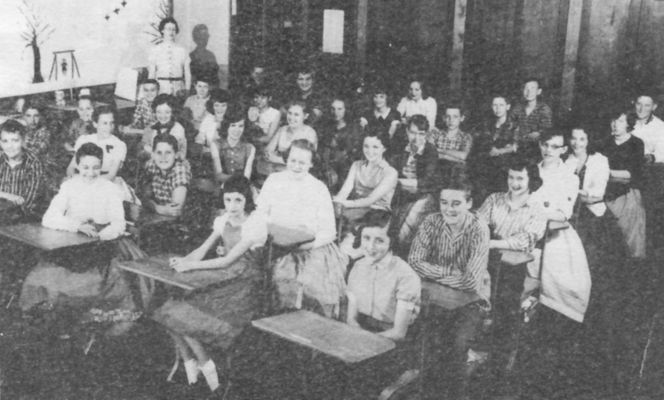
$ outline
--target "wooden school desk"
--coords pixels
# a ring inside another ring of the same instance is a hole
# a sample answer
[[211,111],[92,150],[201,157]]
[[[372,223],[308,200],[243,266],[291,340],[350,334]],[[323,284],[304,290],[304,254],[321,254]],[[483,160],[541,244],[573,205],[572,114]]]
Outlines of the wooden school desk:
[[75,247],[95,243],[100,241],[98,238],[90,237],[83,234],[52,229],[44,227],[38,223],[25,223],[16,225],[0,226],[0,235],[20,242],[43,251],[51,251],[71,247]]
[[[252,324],[256,329],[311,350],[311,359],[319,352],[342,362],[348,367],[373,358],[392,350],[396,347],[394,342],[377,334],[334,320],[326,318],[309,311],[300,310],[295,312],[288,313],[252,321]],[[308,381],[306,372],[309,365],[305,365],[311,360],[299,358],[303,371],[301,383],[305,398],[309,398]],[[348,374],[344,373],[345,381],[342,390],[346,390],[348,385]]]

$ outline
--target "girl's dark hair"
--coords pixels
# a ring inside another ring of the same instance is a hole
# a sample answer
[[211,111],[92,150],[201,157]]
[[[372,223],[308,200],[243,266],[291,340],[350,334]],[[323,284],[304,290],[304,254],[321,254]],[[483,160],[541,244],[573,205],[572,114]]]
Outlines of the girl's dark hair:
[[177,106],[177,101],[175,97],[169,94],[163,93],[156,96],[152,104],[152,108],[156,113],[156,108],[160,105],[164,104],[168,105],[171,109],[173,114],[172,117],[174,119]]
[[421,78],[417,77],[412,77],[408,82],[408,90],[410,90],[410,85],[415,82],[417,82],[420,86],[420,87],[422,94],[422,99],[426,99],[429,97],[428,88],[428,87]]
[[386,150],[389,149],[390,143],[390,139],[389,134],[382,132],[376,127],[376,129],[368,129],[362,139],[362,145],[363,145],[366,138],[372,137],[378,139],[385,148]]
[[529,180],[528,186],[531,193],[537,190],[542,186],[543,182],[539,172],[539,167],[533,162],[523,157],[511,157],[507,165],[507,170],[520,171],[526,170]]
[[385,210],[371,209],[358,221],[354,234],[355,236],[353,243],[353,248],[358,249],[361,244],[362,229],[375,227],[380,228],[387,228],[388,236],[390,240],[390,250],[395,245],[397,240],[394,234],[396,233],[392,227],[392,221],[393,221],[391,212]]
[[246,113],[241,105],[237,103],[230,103],[224,116],[223,120],[220,125],[219,132],[220,137],[226,138],[228,134],[228,129],[230,124],[245,120],[246,118]]
[[625,108],[621,108],[616,107],[616,108],[611,110],[606,113],[606,115],[609,125],[614,121],[618,119],[623,115],[625,115],[627,120],[627,132],[631,132],[634,129],[637,118],[636,113],[632,110]]
[[250,98],[253,99],[259,96],[263,97],[270,98],[273,96],[273,92],[274,92],[273,88],[266,84],[262,84],[253,88],[250,92]]
[[555,137],[560,136],[563,140],[564,145],[566,146],[567,144],[565,141],[566,135],[567,137],[566,132],[561,129],[552,128],[546,129],[542,130],[541,135],[540,133],[539,143],[543,144]]
[[45,108],[43,103],[40,101],[36,99],[28,99],[30,100],[25,100],[25,101],[21,110],[22,115],[23,114],[29,109],[34,109],[38,111],[41,115],[44,115]]
[[154,85],[158,88],[156,89],[159,90],[160,86],[160,85],[158,81],[159,80],[153,79],[147,79],[140,84],[142,85],[152,84]]
[[78,97],[77,102],[78,103],[83,100],[87,100],[90,101],[94,108],[94,102],[91,96],[89,95],[82,95]]
[[97,157],[103,164],[103,149],[95,144],[93,143],[85,143],[76,151],[75,156],[76,163],[78,164],[83,157],[88,156]]
[[153,140],[153,147],[152,145],[153,151],[154,151],[159,143],[166,143],[172,146],[173,149],[176,154],[178,151],[178,143],[176,138],[172,135],[168,133],[158,133]]
[[245,204],[244,211],[248,213],[255,209],[255,205],[252,191],[251,184],[248,178],[241,174],[235,174],[228,179],[224,184],[222,190],[222,200],[223,198],[223,194],[230,193],[239,193],[245,197]]
[[175,25],[176,30],[176,34],[179,34],[179,26],[176,20],[172,17],[166,17],[161,20],[158,26],[158,32],[163,33],[164,28],[166,24],[171,23]]
[[114,121],[117,120],[117,117],[115,109],[112,106],[106,105],[98,107],[94,108],[92,116],[92,120],[96,123],[98,123],[99,117],[104,114],[109,114],[113,115],[114,119]]
[[210,91],[209,98],[206,103],[206,108],[209,113],[214,115],[214,103],[227,103],[230,101],[231,97],[229,92],[223,89],[214,89]]
[[586,151],[588,155],[596,154],[597,150],[597,139],[589,125],[582,123],[575,123],[577,124],[572,124],[568,134],[565,138],[565,145],[568,146],[569,154],[573,153],[571,146],[571,142],[573,135],[573,130],[578,130],[582,131],[587,135],[588,143]]

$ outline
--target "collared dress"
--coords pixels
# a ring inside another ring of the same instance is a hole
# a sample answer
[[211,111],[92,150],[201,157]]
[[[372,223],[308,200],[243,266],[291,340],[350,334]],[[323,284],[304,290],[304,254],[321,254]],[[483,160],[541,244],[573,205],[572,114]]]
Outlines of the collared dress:
[[213,230],[220,235],[224,246],[227,252],[242,240],[249,240],[252,244],[251,248],[232,264],[224,268],[230,274],[229,279],[219,284],[215,284],[180,299],[170,299],[154,312],[153,319],[176,333],[196,339],[203,343],[214,345],[227,349],[249,324],[260,309],[261,271],[260,264],[262,260],[261,249],[267,238],[267,228],[265,223],[252,213],[242,225],[233,225],[228,218],[228,213],[216,218],[213,225]]
[[245,169],[250,156],[254,150],[254,146],[251,144],[240,140],[235,146],[231,146],[227,140],[223,138],[221,138],[216,141],[222,170],[225,174],[232,175],[238,174],[240,175],[244,174]]
[[185,87],[185,66],[190,63],[189,56],[184,47],[171,42],[162,42],[153,47],[150,51],[148,56],[149,64],[155,67],[156,71],[154,78],[158,80],[160,85],[159,93],[174,95],[179,91],[189,89]]

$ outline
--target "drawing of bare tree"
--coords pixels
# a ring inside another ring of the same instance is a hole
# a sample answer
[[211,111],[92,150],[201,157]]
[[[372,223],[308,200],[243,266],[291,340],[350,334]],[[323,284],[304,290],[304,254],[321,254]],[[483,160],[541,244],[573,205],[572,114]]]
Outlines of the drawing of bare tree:
[[21,38],[27,42],[26,47],[31,47],[33,52],[33,83],[45,82],[41,72],[41,59],[40,46],[47,40],[48,40],[55,30],[50,24],[46,23],[41,16],[37,15],[33,4],[29,4],[27,0],[22,0],[22,4],[18,7],[20,12],[25,18],[26,29],[21,34]]
[[144,32],[151,36],[151,43],[156,44],[161,43],[163,39],[159,30],[159,24],[161,20],[170,16],[171,16],[171,0],[161,0],[158,8],[155,13],[156,21],[151,23],[150,24],[151,29]]

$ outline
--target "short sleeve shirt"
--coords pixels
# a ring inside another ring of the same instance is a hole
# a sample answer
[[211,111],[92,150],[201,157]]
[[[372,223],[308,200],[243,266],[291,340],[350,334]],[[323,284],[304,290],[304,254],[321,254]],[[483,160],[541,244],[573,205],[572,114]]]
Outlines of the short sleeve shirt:
[[159,204],[166,204],[172,202],[172,193],[176,188],[181,186],[188,187],[192,177],[190,165],[187,160],[176,160],[172,168],[168,172],[162,172],[151,159],[146,166],[146,171],[151,180],[150,182],[154,201]]
[[421,288],[421,282],[419,276],[403,259],[389,253],[375,264],[371,259],[363,258],[357,261],[350,273],[348,280],[348,292],[353,294],[357,303],[358,311],[363,314],[386,323],[394,323],[397,303],[401,301],[406,304],[412,315],[411,322],[415,319],[419,311]]

